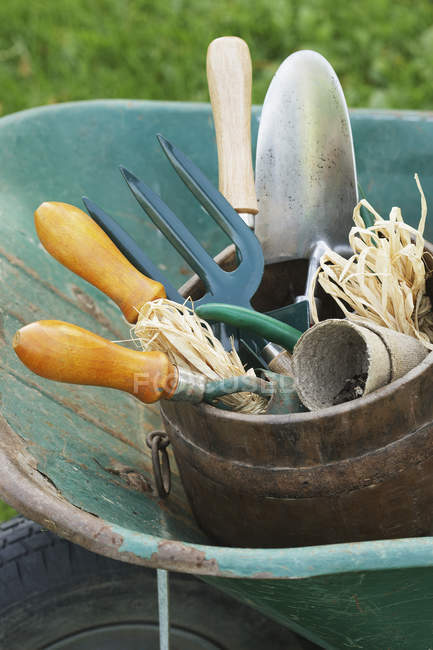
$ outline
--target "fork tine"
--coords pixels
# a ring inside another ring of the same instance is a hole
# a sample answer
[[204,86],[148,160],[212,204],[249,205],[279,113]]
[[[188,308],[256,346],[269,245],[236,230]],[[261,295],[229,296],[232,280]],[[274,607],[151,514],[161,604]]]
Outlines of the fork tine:
[[163,284],[165,289],[167,298],[176,302],[183,303],[184,299],[159,269],[153,263],[124,229],[110,216],[95,203],[83,195],[82,200],[89,214],[93,219],[104,231],[116,245],[129,261],[142,273]]
[[197,166],[182,152],[159,133],[157,137],[164,152],[178,175],[206,210],[230,238],[235,245],[240,255],[240,263],[238,268],[232,273],[251,278],[250,284],[255,286],[254,293],[260,282],[264,267],[264,261],[262,249],[258,239],[220,192],[214,186]]
[[133,174],[124,167],[120,166],[121,172],[131,191],[138,202],[159,229],[173,245],[202,280],[208,292],[213,295],[222,288],[223,277],[225,273],[178,218],[162,200],[158,195]]

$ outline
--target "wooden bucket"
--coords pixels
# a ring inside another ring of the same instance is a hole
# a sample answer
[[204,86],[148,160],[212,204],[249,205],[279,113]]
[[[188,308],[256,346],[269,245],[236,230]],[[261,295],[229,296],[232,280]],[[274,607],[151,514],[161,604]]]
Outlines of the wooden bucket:
[[[364,398],[311,413],[251,416],[220,410],[208,405],[194,405],[176,402],[160,403],[165,426],[171,441],[185,490],[199,524],[214,539],[226,545],[257,547],[286,547],[429,535],[433,533],[433,352],[418,366],[404,377]],[[263,282],[255,299],[255,306],[266,309],[278,306],[289,296],[276,295],[277,304],[266,304],[277,277],[281,285],[295,294],[302,292],[302,279],[298,283],[292,278],[303,276],[299,264],[294,274],[292,263],[267,268]],[[195,280],[182,288],[184,295],[200,291]]]

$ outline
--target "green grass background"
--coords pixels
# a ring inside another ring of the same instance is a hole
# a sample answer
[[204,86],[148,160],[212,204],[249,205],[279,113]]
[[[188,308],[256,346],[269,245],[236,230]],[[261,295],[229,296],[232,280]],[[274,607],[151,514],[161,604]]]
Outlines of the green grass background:
[[[433,109],[433,1],[427,0],[262,0],[81,0],[1,0],[0,5],[0,115],[42,104],[104,97],[173,100],[208,101],[205,67],[206,47],[212,39],[222,35],[239,35],[248,42],[253,62],[253,102],[263,102],[268,84],[281,61],[294,50],[308,48],[320,51],[336,68],[350,107]],[[0,503],[0,521],[11,516],[14,511]]]
[[261,103],[273,74],[281,61],[295,49],[314,48],[330,60],[340,78],[350,106],[429,109],[433,106],[433,3],[429,0],[273,0],[94,0],[3,0],[0,4],[0,98],[2,114],[41,104],[101,97],[204,101],[208,99],[205,72],[205,54],[208,43],[215,37],[230,34],[242,36],[249,43],[254,67],[254,102]]

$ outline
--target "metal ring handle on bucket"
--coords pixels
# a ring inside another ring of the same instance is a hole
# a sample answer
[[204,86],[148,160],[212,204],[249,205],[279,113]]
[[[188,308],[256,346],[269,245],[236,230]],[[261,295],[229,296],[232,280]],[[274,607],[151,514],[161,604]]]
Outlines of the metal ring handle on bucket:
[[151,450],[153,472],[154,474],[156,488],[160,498],[165,498],[169,495],[171,488],[171,475],[169,459],[166,449],[171,442],[165,432],[156,430],[148,434],[146,438],[146,444]]

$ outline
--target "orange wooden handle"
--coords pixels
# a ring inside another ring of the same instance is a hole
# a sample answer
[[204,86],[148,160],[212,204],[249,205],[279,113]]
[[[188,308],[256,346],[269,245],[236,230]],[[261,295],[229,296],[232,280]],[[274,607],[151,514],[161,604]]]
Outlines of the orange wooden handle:
[[248,212],[254,214],[258,213],[254,181],[251,147],[251,103],[252,67],[249,49],[245,41],[237,37],[222,37],[210,42],[207,53],[207,72],[209,91],[212,107],[217,141],[219,176],[219,190],[238,212]]
[[146,302],[166,296],[163,285],[141,274],[123,255],[102,229],[84,212],[75,206],[59,202],[46,202],[41,204],[35,212],[35,225],[40,241],[49,253],[62,264],[95,286],[108,296],[119,306],[127,320],[131,323],[137,322],[138,311]]
[[143,352],[131,350],[111,342],[80,327],[61,321],[48,320],[35,322],[22,328],[15,334],[13,345],[16,353],[22,362],[36,374],[52,380],[70,383],[110,387],[131,393],[144,403],[152,403],[162,398],[166,399],[172,396],[177,386],[177,371],[162,351]]

